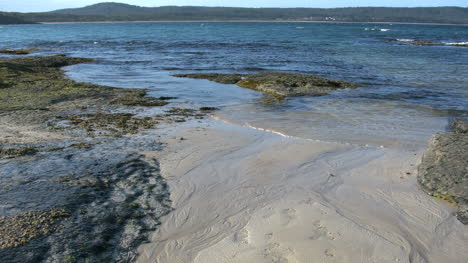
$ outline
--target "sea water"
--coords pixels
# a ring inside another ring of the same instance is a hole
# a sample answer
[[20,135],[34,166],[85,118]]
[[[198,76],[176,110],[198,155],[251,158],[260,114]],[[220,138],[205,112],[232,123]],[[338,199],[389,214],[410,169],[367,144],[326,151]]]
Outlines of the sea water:
[[[468,48],[453,45],[468,42],[468,26],[431,25],[302,23],[198,22],[164,23],[149,22],[145,23],[102,23],[18,25],[0,27],[0,48],[40,48],[33,55],[46,55],[59,52],[74,56],[97,58],[94,63],[77,65],[67,68],[69,76],[76,80],[127,88],[147,88],[153,96],[178,96],[174,103],[193,107],[214,106],[222,108],[213,117],[234,124],[270,131],[282,135],[314,140],[333,141],[370,146],[401,147],[420,150],[434,133],[445,131],[451,118],[468,115]],[[328,78],[360,83],[359,89],[333,91],[329,96],[289,98],[281,102],[265,103],[264,94],[232,85],[224,85],[208,81],[176,78],[170,75],[181,73],[255,73],[267,71],[312,74]],[[444,43],[437,46],[415,46],[409,44],[416,39]]]

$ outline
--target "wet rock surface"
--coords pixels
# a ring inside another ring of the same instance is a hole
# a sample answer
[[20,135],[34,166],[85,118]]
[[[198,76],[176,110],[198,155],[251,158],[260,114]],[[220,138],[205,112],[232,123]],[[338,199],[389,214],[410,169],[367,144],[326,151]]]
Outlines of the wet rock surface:
[[173,75],[176,77],[181,77],[201,79],[206,79],[225,84],[236,84],[241,87],[257,90],[266,93],[281,97],[298,96],[320,96],[327,95],[329,91],[333,90],[359,87],[359,85],[343,81],[326,79],[318,76],[299,74],[267,72],[250,75],[240,74],[212,74],[208,73],[204,74],[185,74]]
[[67,79],[60,67],[93,61],[85,58],[51,57],[29,57],[16,59],[0,59],[0,176],[0,258],[2,263],[51,262],[132,262],[136,255],[136,248],[146,240],[149,233],[157,228],[160,223],[160,218],[171,211],[170,191],[159,170],[159,162],[143,154],[161,150],[162,145],[156,140],[158,125],[170,125],[190,119],[202,119],[206,114],[204,110],[164,107],[172,98],[167,97],[155,98],[147,97],[144,89],[123,89],[78,82]]
[[451,202],[456,203],[458,207],[457,217],[463,224],[468,225],[468,135],[466,132],[467,120],[458,119],[453,122],[452,126],[456,132],[452,133],[443,133],[435,135],[430,142],[429,147],[425,152],[423,156],[422,162],[418,169],[418,181],[424,190],[435,197]]
[[54,223],[60,219],[68,217],[69,215],[64,209],[60,210],[50,209],[51,210],[37,211],[31,211],[19,214],[12,217],[0,217],[0,235],[2,238],[0,241],[0,249],[15,248],[25,244],[31,240],[43,235],[47,235],[60,229],[63,226],[54,226]]
[[146,91],[142,89],[124,89],[78,82],[67,79],[61,67],[82,63],[88,63],[94,60],[86,58],[63,57],[52,56],[50,57],[29,57],[13,59],[0,59],[0,113],[9,111],[26,110],[55,111],[65,109],[67,105],[62,103],[77,101],[82,102],[83,99],[93,100],[88,101],[82,105],[101,103],[106,104],[126,106],[164,106],[168,102],[146,96]]
[[204,79],[224,84],[235,84],[248,75],[244,74],[231,74],[209,73],[195,73],[193,74],[178,74],[174,75],[175,77],[186,78],[200,79]]
[[37,49],[31,48],[29,49],[4,49],[0,50],[1,55],[2,54],[15,55],[25,55],[29,54]]
[[[3,163],[0,169],[0,216],[0,233],[5,234],[0,237],[2,262],[130,262],[136,255],[136,247],[146,240],[149,231],[153,231],[160,223],[159,218],[171,211],[171,204],[169,190],[159,171],[159,166],[157,160],[147,159],[137,151],[155,151],[160,149],[160,145],[149,136],[137,139],[125,138],[103,141],[89,148],[76,147],[72,144],[61,151],[43,152],[37,154],[29,160],[19,159]],[[41,219],[43,215],[53,216],[53,221],[42,223]],[[129,152],[128,144],[136,145]],[[52,211],[64,211],[56,216]]]

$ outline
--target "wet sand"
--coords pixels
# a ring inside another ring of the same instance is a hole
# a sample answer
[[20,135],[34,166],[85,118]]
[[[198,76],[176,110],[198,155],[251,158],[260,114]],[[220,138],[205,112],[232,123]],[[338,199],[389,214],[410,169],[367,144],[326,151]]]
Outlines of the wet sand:
[[275,134],[227,124],[212,120],[204,123],[166,131],[162,141],[168,144],[162,152],[148,153],[150,157],[157,158],[161,164],[161,172],[169,185],[174,211],[162,219],[162,225],[151,237],[151,242],[140,246],[138,262],[335,262],[464,262],[467,257],[468,231],[453,215],[454,209],[448,205],[430,197],[417,188],[416,170],[422,154],[398,149],[386,149],[346,144],[288,138]]

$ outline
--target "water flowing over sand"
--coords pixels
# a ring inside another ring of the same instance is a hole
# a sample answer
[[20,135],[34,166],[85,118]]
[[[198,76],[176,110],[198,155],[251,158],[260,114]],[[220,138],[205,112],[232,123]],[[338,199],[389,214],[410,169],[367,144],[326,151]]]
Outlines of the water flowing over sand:
[[168,148],[160,153],[154,153],[161,162],[162,172],[168,181],[175,210],[163,220],[161,227],[152,235],[151,242],[140,247],[138,262],[329,262],[463,262],[467,257],[468,229],[456,220],[451,207],[428,196],[418,189],[416,182],[416,169],[421,156],[419,152],[412,152],[400,149],[385,149],[355,145],[288,138],[277,134],[222,123],[218,121],[211,121],[205,125],[191,126],[175,131],[167,131]]

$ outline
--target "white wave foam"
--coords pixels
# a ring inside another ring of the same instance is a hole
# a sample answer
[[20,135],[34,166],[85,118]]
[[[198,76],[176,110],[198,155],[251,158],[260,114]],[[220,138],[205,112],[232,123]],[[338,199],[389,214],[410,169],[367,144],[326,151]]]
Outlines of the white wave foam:
[[412,39],[396,39],[397,41],[402,42],[412,42],[416,40]]
[[[330,141],[322,140],[306,138],[295,136],[288,135],[279,131],[278,131],[271,129],[263,128],[254,126],[248,123],[245,123],[241,126],[251,129],[263,132],[274,134],[284,138],[295,140],[301,140],[313,142],[332,142]],[[384,145],[380,145],[374,146],[367,144],[357,144],[346,142],[339,142],[345,145],[357,145],[357,146],[373,148],[375,147],[383,149],[386,148]],[[219,121],[231,125],[238,126],[238,124],[229,121],[214,115],[210,114],[209,115],[213,120]]]
[[442,42],[446,45],[450,45],[454,46],[461,45],[468,45],[468,42]]
[[375,28],[366,28],[363,30],[368,31],[377,31],[386,32],[391,30],[389,29],[387,29],[383,28],[385,29]]

